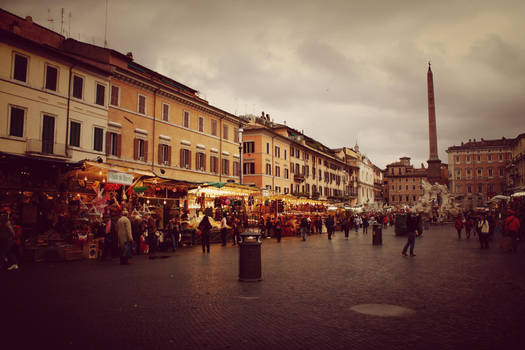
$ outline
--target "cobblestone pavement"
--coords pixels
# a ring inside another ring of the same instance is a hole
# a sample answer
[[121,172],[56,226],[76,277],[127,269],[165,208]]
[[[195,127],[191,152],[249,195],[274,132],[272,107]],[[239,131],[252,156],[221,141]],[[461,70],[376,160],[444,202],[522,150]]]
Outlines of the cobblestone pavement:
[[[401,250],[407,238],[394,236],[392,227],[384,231],[383,246],[372,246],[370,233],[366,236],[351,231],[348,241],[339,231],[330,242],[325,235],[308,236],[306,243],[295,237],[284,238],[280,245],[274,240],[265,240],[262,247],[263,282],[238,283],[238,247],[212,245],[211,254],[202,254],[200,247],[180,249],[166,259],[149,260],[142,256],[133,258],[130,266],[120,266],[117,259],[102,263],[94,261],[28,264],[19,270],[0,273],[3,325],[1,329],[3,344],[14,342],[17,349],[37,348],[146,349],[273,349],[279,347],[287,349],[323,348],[332,349],[525,349],[525,246],[517,254],[503,253],[495,242],[489,250],[480,250],[476,239],[458,241],[452,225],[432,227],[416,243],[416,257],[401,257]],[[362,304],[388,304],[408,308],[414,312],[398,317],[374,316],[356,312],[350,308]]]

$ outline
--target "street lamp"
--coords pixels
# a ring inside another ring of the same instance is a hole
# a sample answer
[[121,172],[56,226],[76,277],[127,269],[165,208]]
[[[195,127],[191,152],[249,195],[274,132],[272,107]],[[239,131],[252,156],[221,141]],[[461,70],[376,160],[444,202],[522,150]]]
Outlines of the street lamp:
[[239,136],[239,180],[240,182],[238,183],[242,184],[242,175],[243,169],[242,162],[243,158],[242,151],[242,144],[243,146],[242,135],[243,131],[242,124],[240,121],[239,126],[238,132]]

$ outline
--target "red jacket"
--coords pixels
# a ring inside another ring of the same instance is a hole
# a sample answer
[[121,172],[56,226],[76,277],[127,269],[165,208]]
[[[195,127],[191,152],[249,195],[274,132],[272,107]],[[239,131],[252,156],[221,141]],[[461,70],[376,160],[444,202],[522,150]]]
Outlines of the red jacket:
[[504,230],[508,232],[512,232],[516,233],[518,232],[520,227],[520,223],[518,219],[513,215],[511,214],[505,219]]
[[455,228],[458,230],[462,229],[463,225],[462,220],[459,216],[458,218],[456,218],[455,224]]

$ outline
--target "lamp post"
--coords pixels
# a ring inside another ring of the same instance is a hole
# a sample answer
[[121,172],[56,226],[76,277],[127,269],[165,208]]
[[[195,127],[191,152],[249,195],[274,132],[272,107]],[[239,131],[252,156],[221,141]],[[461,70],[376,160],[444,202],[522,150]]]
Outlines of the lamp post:
[[242,127],[242,123],[239,123],[239,127],[238,131],[239,135],[239,180],[240,182],[238,183],[242,184],[243,163],[242,162],[243,158],[242,151],[242,147],[243,143],[242,138],[243,129]]

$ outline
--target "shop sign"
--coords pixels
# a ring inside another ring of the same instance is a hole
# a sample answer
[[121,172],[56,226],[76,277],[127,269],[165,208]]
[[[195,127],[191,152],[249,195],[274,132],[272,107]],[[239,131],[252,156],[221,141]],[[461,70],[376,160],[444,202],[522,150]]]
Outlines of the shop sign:
[[117,172],[108,172],[107,181],[108,183],[112,183],[126,185],[131,185],[133,182],[133,176],[129,174]]

